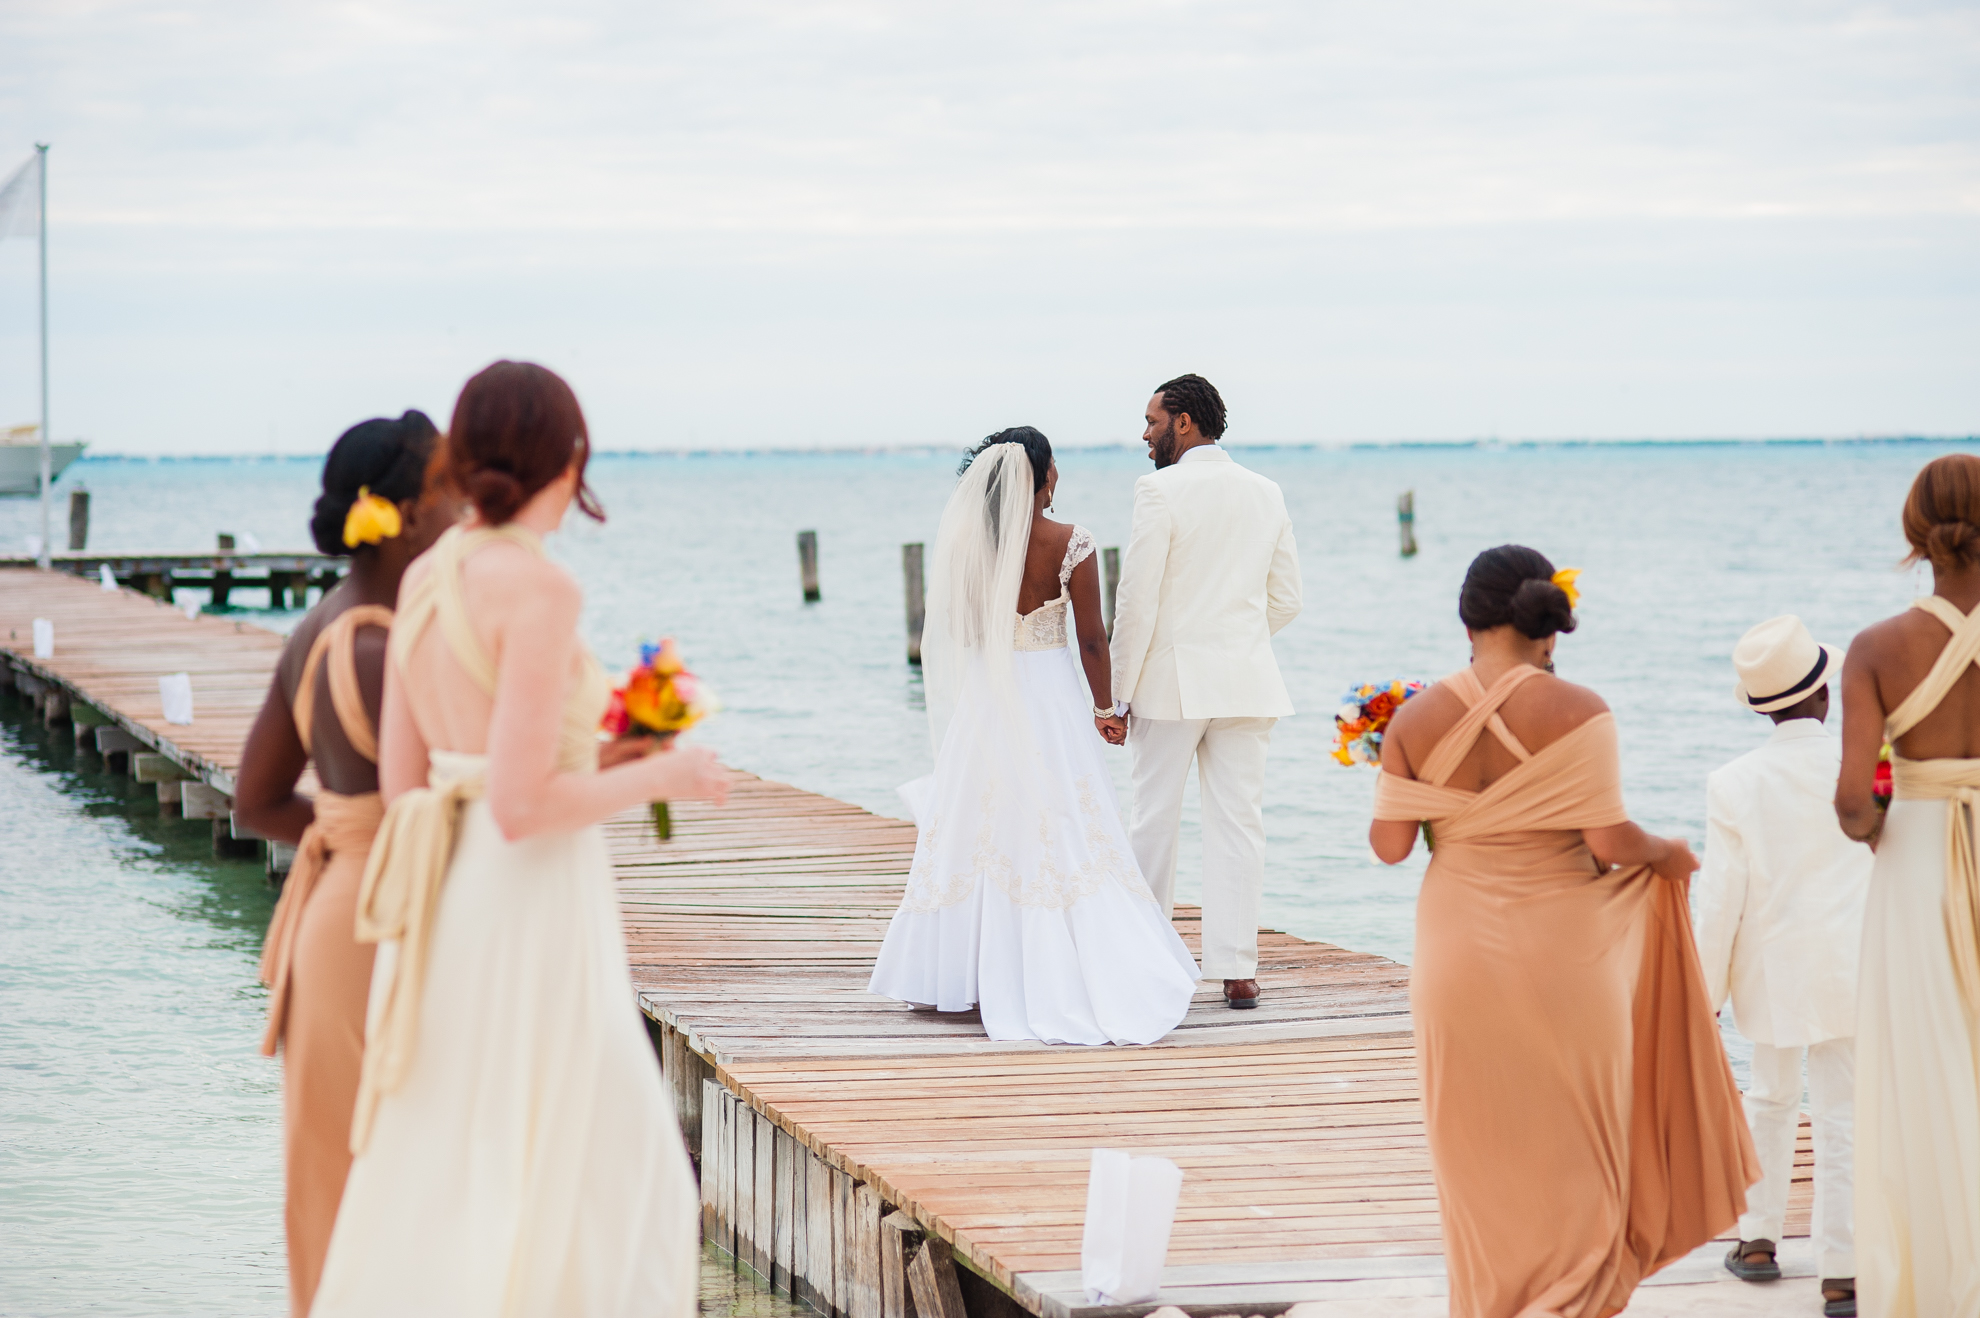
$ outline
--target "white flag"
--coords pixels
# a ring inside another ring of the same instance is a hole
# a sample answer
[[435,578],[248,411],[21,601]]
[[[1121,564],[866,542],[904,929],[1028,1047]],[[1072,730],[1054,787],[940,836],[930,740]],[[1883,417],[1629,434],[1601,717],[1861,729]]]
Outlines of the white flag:
[[40,178],[38,157],[31,156],[0,188],[0,240],[15,236],[32,237],[38,233],[40,205]]

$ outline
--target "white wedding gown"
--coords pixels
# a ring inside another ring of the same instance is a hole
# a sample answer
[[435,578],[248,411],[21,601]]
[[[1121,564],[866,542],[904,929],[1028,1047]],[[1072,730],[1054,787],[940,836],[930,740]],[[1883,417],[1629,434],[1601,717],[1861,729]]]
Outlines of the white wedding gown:
[[989,1038],[1085,1044],[1155,1042],[1182,1021],[1199,977],[1197,966],[1140,875],[1122,826],[1105,757],[1070,642],[1068,582],[1074,567],[1095,549],[1091,535],[1076,526],[1060,574],[1060,597],[1019,619],[1012,665],[1024,726],[1009,726],[1007,705],[993,697],[979,667],[967,671],[931,777],[904,788],[921,831],[903,902],[890,923],[869,987],[887,997],[953,1012],[977,1005]]

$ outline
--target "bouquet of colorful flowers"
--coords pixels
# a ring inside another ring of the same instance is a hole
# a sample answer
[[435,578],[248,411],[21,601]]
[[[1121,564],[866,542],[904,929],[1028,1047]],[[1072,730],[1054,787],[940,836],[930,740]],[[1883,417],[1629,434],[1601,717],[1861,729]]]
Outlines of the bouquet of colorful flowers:
[[1383,738],[1394,713],[1408,699],[1426,688],[1424,682],[1395,679],[1387,683],[1359,685],[1347,692],[1336,715],[1337,741],[1333,756],[1341,764],[1379,764]]
[[1886,743],[1880,750],[1879,759],[1873,774],[1873,802],[1878,810],[1888,810],[1894,794],[1894,782],[1892,760],[1892,747]]
[[[663,746],[719,708],[719,703],[702,689],[698,679],[685,667],[674,640],[664,637],[658,644],[642,643],[639,662],[628,674],[624,684],[612,693],[600,730],[612,739],[636,736],[656,736]],[[665,841],[671,838],[671,814],[666,801],[655,801],[651,807],[658,840]]]

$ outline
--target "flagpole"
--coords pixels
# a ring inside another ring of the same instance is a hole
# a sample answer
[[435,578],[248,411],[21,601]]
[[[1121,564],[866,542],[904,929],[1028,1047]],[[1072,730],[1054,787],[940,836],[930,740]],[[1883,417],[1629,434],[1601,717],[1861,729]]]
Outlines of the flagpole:
[[49,426],[49,360],[48,335],[47,231],[48,144],[36,144],[39,160],[39,248],[40,374],[41,422],[40,427],[40,466],[41,530],[38,562],[42,569],[51,567],[51,436]]

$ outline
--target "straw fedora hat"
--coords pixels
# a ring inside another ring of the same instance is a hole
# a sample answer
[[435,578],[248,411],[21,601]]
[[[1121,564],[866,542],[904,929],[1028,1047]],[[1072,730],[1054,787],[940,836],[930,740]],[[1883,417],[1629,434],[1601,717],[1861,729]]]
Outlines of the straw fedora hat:
[[1827,682],[1843,656],[1835,648],[1817,643],[1797,615],[1783,615],[1754,626],[1740,640],[1733,651],[1733,664],[1740,678],[1734,693],[1741,707],[1768,714],[1800,703]]

